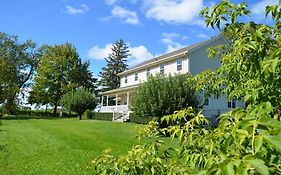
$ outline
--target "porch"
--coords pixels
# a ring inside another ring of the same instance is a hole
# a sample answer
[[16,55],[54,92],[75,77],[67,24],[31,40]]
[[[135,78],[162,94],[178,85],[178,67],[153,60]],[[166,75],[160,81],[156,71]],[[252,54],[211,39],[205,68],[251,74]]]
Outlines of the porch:
[[125,121],[129,119],[130,112],[132,112],[130,108],[131,106],[131,102],[136,90],[137,86],[127,86],[129,87],[124,87],[108,91],[104,92],[101,93],[101,105],[100,112],[112,112],[113,114],[113,121]]

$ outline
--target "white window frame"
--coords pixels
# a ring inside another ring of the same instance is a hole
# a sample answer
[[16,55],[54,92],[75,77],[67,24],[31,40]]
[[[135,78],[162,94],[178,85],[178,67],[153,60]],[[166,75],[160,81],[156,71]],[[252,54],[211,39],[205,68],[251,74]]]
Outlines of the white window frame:
[[135,81],[138,81],[138,73],[135,73]]
[[150,68],[147,68],[146,73],[147,78],[150,74]]
[[129,83],[128,82],[128,76],[125,76],[125,84]]
[[231,99],[231,100],[227,102],[227,106],[229,109],[234,108],[236,108],[237,104],[235,100]]
[[183,60],[181,59],[177,59],[176,61],[177,71],[182,71],[183,67]]
[[160,73],[162,76],[165,72],[165,65],[164,64],[160,64]]

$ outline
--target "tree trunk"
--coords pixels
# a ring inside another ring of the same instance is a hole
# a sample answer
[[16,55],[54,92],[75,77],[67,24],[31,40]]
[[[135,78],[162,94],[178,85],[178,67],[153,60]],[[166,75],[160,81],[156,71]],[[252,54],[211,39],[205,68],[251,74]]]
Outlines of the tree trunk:
[[54,108],[54,116],[56,116],[57,112],[57,107],[58,105],[56,101]]
[[79,115],[79,120],[82,120],[82,115]]

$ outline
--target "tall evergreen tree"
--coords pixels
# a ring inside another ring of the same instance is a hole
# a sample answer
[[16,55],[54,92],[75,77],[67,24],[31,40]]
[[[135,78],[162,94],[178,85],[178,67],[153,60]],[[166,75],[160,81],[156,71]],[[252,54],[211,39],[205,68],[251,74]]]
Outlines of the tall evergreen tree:
[[120,78],[118,74],[128,69],[128,65],[126,63],[128,55],[129,56],[130,56],[129,52],[128,47],[125,42],[121,39],[112,44],[111,52],[107,58],[105,58],[105,59],[107,63],[106,67],[103,67],[101,72],[100,73],[101,81],[100,79],[100,84],[102,87],[102,91],[104,91],[118,88],[120,85]]

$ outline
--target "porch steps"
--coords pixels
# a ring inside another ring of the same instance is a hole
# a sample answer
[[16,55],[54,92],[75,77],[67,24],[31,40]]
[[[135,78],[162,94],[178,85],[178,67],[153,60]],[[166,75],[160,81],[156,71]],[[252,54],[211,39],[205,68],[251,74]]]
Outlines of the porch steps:
[[128,120],[129,119],[128,112],[129,111],[123,111],[122,113],[120,112],[114,112],[113,115],[113,121],[116,122],[123,122]]

